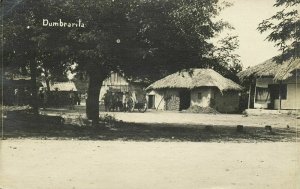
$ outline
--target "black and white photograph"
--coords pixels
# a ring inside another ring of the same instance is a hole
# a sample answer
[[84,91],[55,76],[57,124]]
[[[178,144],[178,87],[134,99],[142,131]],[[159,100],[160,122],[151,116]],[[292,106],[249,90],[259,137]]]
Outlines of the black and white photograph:
[[1,48],[1,82],[0,189],[300,189],[300,145],[299,141],[300,103],[300,0],[0,0]]

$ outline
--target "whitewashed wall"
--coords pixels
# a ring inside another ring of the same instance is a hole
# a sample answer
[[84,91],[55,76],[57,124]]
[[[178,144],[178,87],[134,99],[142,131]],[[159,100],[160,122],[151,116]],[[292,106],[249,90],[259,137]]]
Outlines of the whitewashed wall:
[[[284,84],[287,84],[287,98],[281,100],[281,109],[300,109],[300,83],[299,85],[300,80],[299,75],[297,79],[295,75],[281,82]],[[269,83],[270,84],[279,84],[271,78],[258,78],[256,81],[256,86],[261,87],[267,87]],[[258,109],[261,108],[267,108],[267,104],[265,103],[261,103],[255,102],[253,107]],[[274,109],[279,109],[279,99],[276,99],[274,102]]]
[[[198,88],[200,89],[195,89],[191,91],[191,106],[192,106],[209,107],[210,105],[210,101],[212,97],[213,93],[212,95],[212,89],[210,88]],[[199,93],[201,93],[202,98],[199,99],[198,96]]]
[[165,102],[163,98],[164,98],[164,93],[161,91],[151,90],[153,91],[148,92],[147,95],[147,99],[148,101],[148,96],[150,95],[154,95],[155,97],[155,109],[162,110],[166,109],[165,108]]
[[[300,109],[300,84],[287,84],[287,98],[281,100],[281,109]],[[280,104],[279,100],[276,99],[274,103],[274,109],[279,109],[279,104]]]

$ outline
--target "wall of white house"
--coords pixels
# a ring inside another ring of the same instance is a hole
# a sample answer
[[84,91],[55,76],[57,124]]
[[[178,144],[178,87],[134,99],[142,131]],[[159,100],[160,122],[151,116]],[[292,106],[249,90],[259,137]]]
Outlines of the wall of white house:
[[211,88],[199,88],[191,91],[191,106],[210,107],[210,103],[213,93],[213,92]]
[[[300,109],[300,84],[287,84],[287,98],[281,100],[281,109]],[[274,109],[279,109],[280,103],[280,101],[276,99],[274,103]]]
[[[110,86],[119,86],[123,88],[128,88],[129,84],[125,78],[119,74],[117,73],[111,73],[111,75],[102,82],[102,86],[100,90],[99,100],[102,101],[104,97],[104,93],[105,95],[109,89]],[[121,88],[120,89],[121,91]]]
[[111,73],[111,75],[103,81],[102,85],[105,86],[107,86],[112,85],[110,86],[119,85],[128,85],[128,83],[126,79],[121,75],[117,73]]
[[153,90],[147,93],[147,100],[149,99],[149,95],[154,95],[155,97],[155,109],[160,110],[179,110],[179,106],[180,102],[179,97],[179,91],[176,89],[166,89],[162,90]]
[[159,91],[153,90],[147,93],[147,102],[148,100],[148,96],[150,95],[154,95],[155,97],[155,109],[162,110],[166,109],[165,108],[165,100],[162,98],[164,98],[164,94],[163,91]]
[[[287,86],[287,90],[286,99],[282,99],[281,102],[281,109],[300,109],[300,83],[299,85],[300,80],[299,75],[297,79],[295,75],[287,79],[282,81],[282,84],[286,84]],[[273,78],[257,78],[256,81],[256,87],[268,88],[269,83],[270,84],[279,84],[279,82],[278,81],[274,81]],[[259,101],[255,100],[254,104],[254,108],[259,109],[261,108],[264,109],[268,108],[268,103],[270,103],[270,100],[263,101]],[[274,109],[279,109],[279,103],[280,105],[279,99],[275,99],[274,102]]]
[[[210,107],[214,108],[218,111],[223,113],[227,113],[236,112],[239,110],[239,92],[237,91],[224,91],[222,94],[219,90],[215,88],[199,88],[197,89],[193,89],[191,92],[191,106]],[[167,107],[167,103],[168,97],[171,98],[178,99],[179,91],[175,89],[170,89],[166,90],[153,90],[147,93],[147,97],[149,95],[154,95],[155,97],[155,109],[162,110],[167,110],[166,105]],[[173,109],[170,110],[179,110],[179,105],[176,100],[172,103],[172,104]]]
[[[276,84],[276,82],[274,82],[273,78],[257,78],[256,81],[256,87],[267,89],[268,89],[268,85],[271,84]],[[268,108],[268,104],[270,103],[270,99],[269,100],[265,99],[267,100],[257,100],[255,97],[254,104],[254,108],[257,109],[264,109]],[[270,96],[271,95],[267,95],[267,97],[270,98]],[[253,89],[255,90],[257,90],[258,89]],[[255,93],[256,95],[257,91]]]

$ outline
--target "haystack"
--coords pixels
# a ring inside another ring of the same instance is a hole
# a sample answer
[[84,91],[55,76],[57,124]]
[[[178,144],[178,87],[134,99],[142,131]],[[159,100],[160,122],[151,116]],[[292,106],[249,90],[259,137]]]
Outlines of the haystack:
[[166,77],[155,82],[146,88],[146,90],[159,89],[173,88],[174,89],[192,89],[202,87],[217,87],[222,93],[222,91],[231,90],[242,90],[242,87],[236,83],[231,80],[224,77],[215,71],[211,69],[192,69],[188,71],[183,71],[172,74]]

